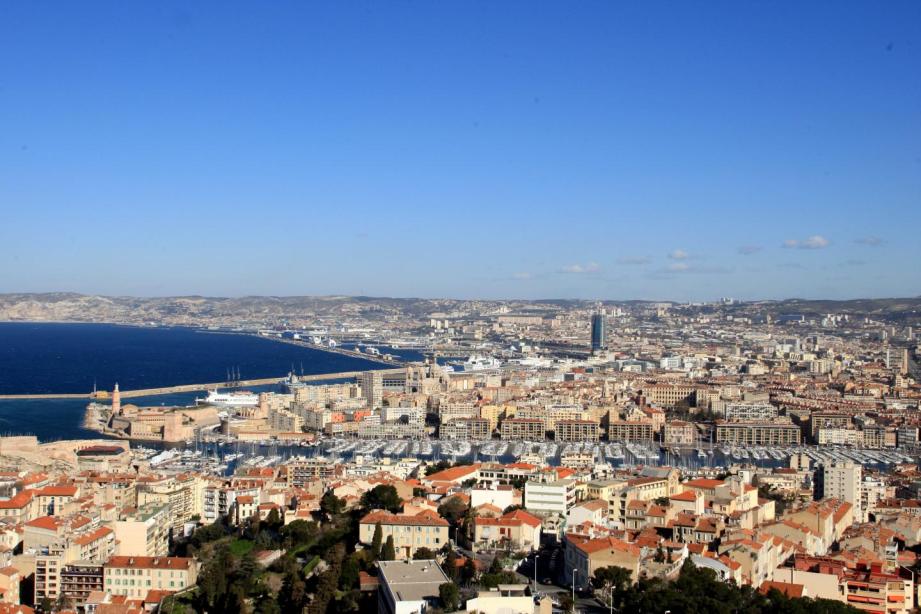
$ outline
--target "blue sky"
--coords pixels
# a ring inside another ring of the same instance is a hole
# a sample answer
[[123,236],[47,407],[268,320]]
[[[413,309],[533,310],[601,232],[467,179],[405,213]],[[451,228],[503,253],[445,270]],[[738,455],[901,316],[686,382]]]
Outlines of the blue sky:
[[61,290],[136,295],[354,294],[431,297],[665,299],[903,296],[921,295],[921,2],[521,2],[138,3],[24,2],[0,6],[0,292]]

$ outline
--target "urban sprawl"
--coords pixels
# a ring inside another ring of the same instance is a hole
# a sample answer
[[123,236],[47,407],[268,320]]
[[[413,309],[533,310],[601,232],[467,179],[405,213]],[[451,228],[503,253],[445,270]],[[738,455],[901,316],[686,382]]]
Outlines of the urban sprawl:
[[[708,610],[908,613],[918,605],[917,575],[921,568],[921,474],[918,469],[921,386],[917,366],[916,312],[853,304],[821,313],[800,303],[744,303],[726,299],[711,304],[546,302],[540,303],[337,301],[258,316],[150,307],[146,324],[190,324],[375,357],[385,365],[339,381],[306,381],[295,368],[276,388],[249,391],[233,377],[189,407],[137,406],[117,389],[96,394],[87,407],[85,424],[106,437],[83,441],[40,442],[34,437],[0,437],[0,612],[224,612],[547,613],[568,609],[603,612]],[[399,359],[400,348],[418,351],[423,360]]]

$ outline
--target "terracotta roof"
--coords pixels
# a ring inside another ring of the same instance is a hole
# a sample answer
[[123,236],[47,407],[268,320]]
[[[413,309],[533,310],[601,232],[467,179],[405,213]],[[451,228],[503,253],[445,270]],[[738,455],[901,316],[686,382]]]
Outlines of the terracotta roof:
[[102,527],[88,534],[79,537],[74,540],[74,543],[81,546],[84,546],[113,533],[112,529],[106,527]]
[[779,591],[789,598],[798,598],[803,596],[804,589],[804,585],[800,584],[796,584],[778,581],[765,581],[759,588],[759,592],[766,595],[770,590],[775,589]]
[[78,489],[74,486],[58,485],[60,486],[47,486],[37,491],[36,494],[40,496],[60,496],[64,497],[69,496],[71,497],[76,495]]
[[104,565],[105,568],[124,568],[147,569],[188,569],[195,563],[194,559],[183,557],[156,557],[134,556],[112,556]]
[[449,527],[449,522],[435,513],[428,510],[422,512],[414,516],[399,514],[393,514],[384,510],[379,510],[371,512],[361,519],[360,524],[372,524],[414,526],[438,526]]
[[641,552],[639,547],[635,545],[613,537],[607,537],[605,538],[592,539],[580,543],[579,541],[572,541],[574,547],[589,555],[606,550],[615,550],[627,553],[639,557]]
[[480,464],[467,465],[449,468],[426,476],[424,479],[431,482],[444,481],[451,482],[462,481],[479,469]]

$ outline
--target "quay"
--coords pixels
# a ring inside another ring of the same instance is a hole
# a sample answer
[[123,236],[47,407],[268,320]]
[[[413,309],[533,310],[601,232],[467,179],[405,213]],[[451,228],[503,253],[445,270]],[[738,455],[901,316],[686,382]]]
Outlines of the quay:
[[[227,382],[188,384],[158,388],[131,390],[121,390],[121,399],[149,396],[200,391],[229,387]],[[87,393],[31,394],[7,395],[0,395],[0,400],[78,399],[103,399],[108,398],[107,392],[95,393]],[[344,372],[298,376],[298,382],[317,382],[338,379],[349,379],[358,377],[363,371],[349,371]],[[234,383],[240,387],[277,384],[283,382],[287,377],[268,378],[244,380]],[[380,373],[400,373],[403,369],[380,369]]]

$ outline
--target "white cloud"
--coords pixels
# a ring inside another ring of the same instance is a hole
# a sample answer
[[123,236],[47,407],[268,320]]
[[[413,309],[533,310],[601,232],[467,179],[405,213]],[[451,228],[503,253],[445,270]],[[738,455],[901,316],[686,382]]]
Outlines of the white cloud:
[[570,274],[580,274],[597,272],[600,270],[600,266],[594,262],[590,262],[585,264],[575,264],[567,265],[561,268],[560,272]]
[[751,255],[761,251],[763,247],[756,245],[744,245],[737,248],[737,252],[742,255]]
[[821,249],[827,247],[830,243],[830,241],[821,235],[813,235],[803,240],[789,239],[784,241],[783,246],[785,248],[812,249]]
[[678,272],[685,271],[689,270],[690,266],[686,263],[682,262],[677,262],[671,264],[667,267],[669,271],[673,271]]
[[529,272],[517,272],[513,274],[513,278],[517,280],[527,280],[532,279],[533,275]]
[[668,258],[675,260],[683,260],[688,258],[689,256],[687,252],[681,249],[677,249],[669,253]]

